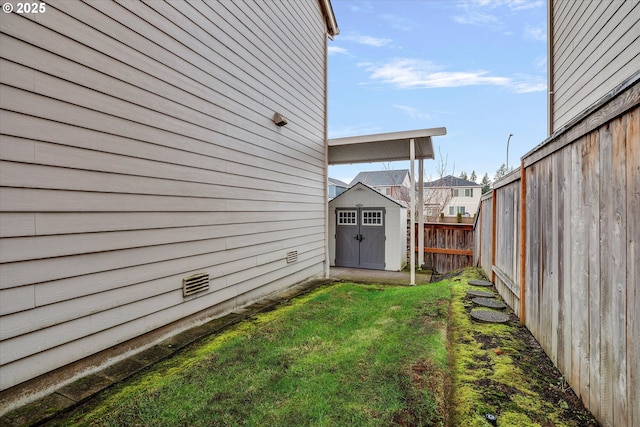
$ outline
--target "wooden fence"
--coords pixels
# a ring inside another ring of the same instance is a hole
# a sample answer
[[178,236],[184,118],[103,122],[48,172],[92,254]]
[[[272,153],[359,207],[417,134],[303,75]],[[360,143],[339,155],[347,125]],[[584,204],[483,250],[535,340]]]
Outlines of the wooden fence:
[[[473,265],[473,251],[474,247],[473,228],[473,224],[457,223],[424,223],[424,265],[428,268],[434,269],[440,273],[445,273],[457,269]],[[419,250],[416,243],[413,248],[416,252]],[[416,223],[416,240],[418,235],[417,229],[418,225]]]
[[576,393],[601,424],[607,426],[640,426],[640,244],[640,82],[636,78],[523,157],[520,170],[505,177],[490,194],[484,195],[475,229],[476,262],[492,277],[497,289],[536,338]]

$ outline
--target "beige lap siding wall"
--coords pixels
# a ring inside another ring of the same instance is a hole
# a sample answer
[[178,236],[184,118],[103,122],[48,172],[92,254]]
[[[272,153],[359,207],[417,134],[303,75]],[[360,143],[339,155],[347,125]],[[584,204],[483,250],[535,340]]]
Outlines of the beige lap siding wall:
[[[125,341],[224,303],[228,307],[246,302],[324,272],[326,183],[325,111],[326,11],[324,2],[257,1],[181,2],[47,2],[45,13],[1,15],[1,58],[0,227],[0,387],[1,391]],[[182,278],[201,272],[211,275],[208,291],[184,298]],[[271,121],[275,111],[284,115],[290,123],[280,128]],[[287,253],[297,251],[297,261],[287,263]]]

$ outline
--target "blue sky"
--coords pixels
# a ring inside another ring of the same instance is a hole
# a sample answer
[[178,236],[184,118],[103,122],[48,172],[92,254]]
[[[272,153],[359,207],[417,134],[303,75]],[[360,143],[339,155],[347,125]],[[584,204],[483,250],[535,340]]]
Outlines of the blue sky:
[[[496,171],[506,160],[506,147],[509,134],[513,134],[509,146],[509,166],[519,165],[521,156],[547,138],[546,69],[546,0],[331,0],[340,32],[329,44],[329,138],[438,127],[447,127],[447,136],[433,137],[434,149],[447,160],[447,173],[458,174],[475,170],[479,181],[486,172],[492,178]],[[361,171],[409,168],[409,162],[329,166],[329,176],[348,183]],[[425,178],[437,179],[436,160],[425,162]]]

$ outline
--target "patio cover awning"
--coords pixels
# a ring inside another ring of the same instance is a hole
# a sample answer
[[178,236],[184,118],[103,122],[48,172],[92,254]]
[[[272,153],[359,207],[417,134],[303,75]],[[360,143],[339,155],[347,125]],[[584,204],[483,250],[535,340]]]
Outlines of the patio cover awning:
[[[328,165],[410,160],[410,175],[411,181],[410,188],[415,189],[416,185],[414,169],[414,160],[418,159],[421,166],[424,159],[435,159],[431,136],[437,136],[446,135],[446,127],[426,129],[330,139],[328,141]],[[411,191],[411,216],[410,241],[412,246],[415,241],[416,212],[412,207],[417,206],[415,198],[415,191]],[[415,286],[415,250],[410,250],[410,284]],[[421,259],[423,252],[423,227],[420,227],[418,242],[419,253]],[[420,166],[419,179],[419,188],[423,188],[423,172]],[[420,225],[424,224],[424,214],[423,209],[419,209],[420,213]],[[419,191],[419,205],[423,204],[422,191]]]
[[377,134],[331,139],[328,140],[328,161],[329,165],[410,160],[410,141],[414,138],[415,150],[415,159],[435,159],[431,137],[445,135],[446,127]]

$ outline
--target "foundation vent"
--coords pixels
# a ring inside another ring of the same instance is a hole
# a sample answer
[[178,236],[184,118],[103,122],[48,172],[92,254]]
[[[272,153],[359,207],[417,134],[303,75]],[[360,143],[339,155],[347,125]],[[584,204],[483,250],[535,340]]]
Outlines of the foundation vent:
[[183,296],[188,296],[209,290],[209,281],[210,281],[208,273],[200,273],[183,278]]
[[296,251],[289,251],[291,252],[287,252],[286,261],[288,264],[291,263],[297,262],[298,256],[298,252]]

